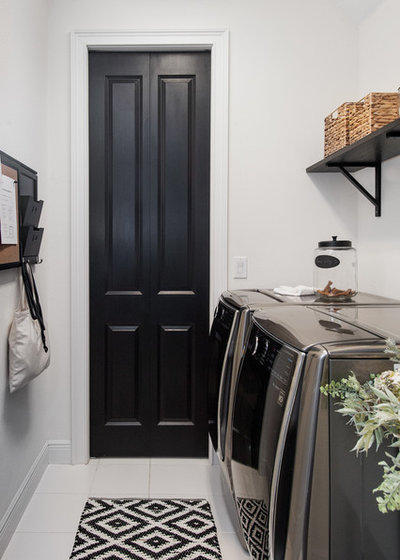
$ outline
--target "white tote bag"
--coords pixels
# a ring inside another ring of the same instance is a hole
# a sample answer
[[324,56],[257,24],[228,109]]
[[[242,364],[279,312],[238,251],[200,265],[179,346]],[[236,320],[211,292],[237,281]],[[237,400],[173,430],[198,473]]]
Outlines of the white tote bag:
[[[41,313],[40,304],[38,300],[33,299],[34,313],[37,318],[33,319],[30,308],[28,303],[25,284],[21,282],[20,287],[21,291],[20,306],[15,312],[8,339],[9,345],[9,388],[11,393],[22,387],[35,378],[43,371],[47,368],[50,362],[50,351],[46,343],[43,335],[44,325]],[[33,288],[30,293],[38,295],[31,270],[30,268],[27,277]],[[26,284],[26,277],[24,281]]]

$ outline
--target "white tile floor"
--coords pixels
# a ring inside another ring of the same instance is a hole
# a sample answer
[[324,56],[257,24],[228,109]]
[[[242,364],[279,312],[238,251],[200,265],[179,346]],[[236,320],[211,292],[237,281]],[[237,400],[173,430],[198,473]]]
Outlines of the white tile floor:
[[193,498],[202,497],[209,499],[216,524],[223,560],[249,560],[249,556],[245,553],[238,540],[226,509],[221,487],[218,467],[209,465],[208,460],[172,459],[97,459],[84,466],[52,465],[48,467],[34,494],[4,555],[2,560],[68,560],[72,549],[75,534],[83,507],[88,497],[180,497]]

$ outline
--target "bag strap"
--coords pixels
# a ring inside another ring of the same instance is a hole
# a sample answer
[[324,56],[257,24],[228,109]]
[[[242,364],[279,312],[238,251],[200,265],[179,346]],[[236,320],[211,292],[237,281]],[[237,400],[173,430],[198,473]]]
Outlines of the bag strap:
[[28,306],[27,296],[24,284],[23,275],[19,275],[19,296],[20,294],[19,303],[19,308],[21,311],[26,309]]
[[44,332],[46,328],[44,322],[43,316],[38,293],[32,269],[30,263],[23,261],[21,266],[22,272],[22,276],[29,308],[33,320],[38,320],[41,331],[41,336],[44,350],[48,353],[48,348],[46,344],[46,340]]
[[34,299],[32,282],[28,270],[27,265],[24,261],[21,266],[23,284],[24,288],[25,295],[30,311],[32,317],[35,321],[37,319],[35,302]]

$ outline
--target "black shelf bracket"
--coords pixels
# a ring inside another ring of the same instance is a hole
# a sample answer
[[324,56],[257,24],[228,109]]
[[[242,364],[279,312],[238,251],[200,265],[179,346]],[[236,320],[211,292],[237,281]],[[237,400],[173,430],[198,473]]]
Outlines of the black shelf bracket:
[[[392,122],[367,135],[353,143],[340,149],[314,164],[306,169],[307,173],[336,172],[340,172],[375,207],[375,216],[381,216],[381,164],[389,159],[400,156],[400,117]],[[375,197],[354,177],[353,174],[366,167],[375,168]]]
[[[360,193],[364,195],[367,199],[375,208],[375,217],[381,217],[381,161],[368,163],[365,162],[361,163],[351,163],[341,164],[337,163],[328,164],[329,167],[335,167],[355,186]],[[375,196],[372,196],[360,183],[348,170],[347,168],[356,168],[359,167],[370,167],[375,169]]]

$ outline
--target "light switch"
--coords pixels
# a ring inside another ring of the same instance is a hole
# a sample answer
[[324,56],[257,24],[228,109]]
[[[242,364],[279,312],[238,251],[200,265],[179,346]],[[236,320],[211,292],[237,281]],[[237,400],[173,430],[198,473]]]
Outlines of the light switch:
[[233,257],[234,263],[234,278],[241,279],[246,279],[247,277],[247,257]]

